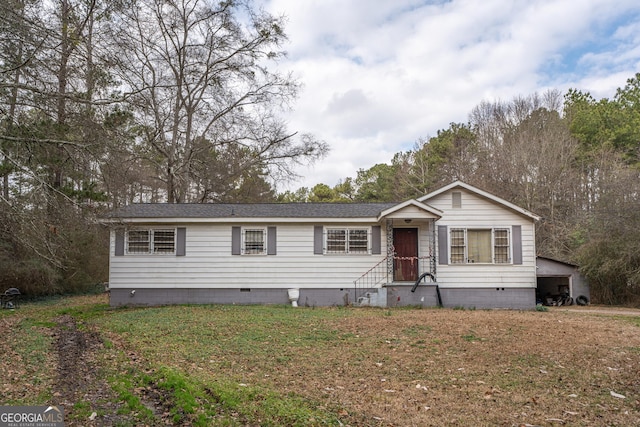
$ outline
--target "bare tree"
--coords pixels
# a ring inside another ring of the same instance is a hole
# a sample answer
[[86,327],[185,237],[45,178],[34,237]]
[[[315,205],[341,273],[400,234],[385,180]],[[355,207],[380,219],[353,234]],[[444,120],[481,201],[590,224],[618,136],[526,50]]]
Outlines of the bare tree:
[[[207,0],[140,0],[120,17],[121,25],[113,27],[119,74],[124,90],[131,92],[130,105],[141,125],[139,142],[149,163],[155,167],[158,179],[165,184],[167,201],[205,200],[221,191],[216,185],[219,181],[233,181],[241,171],[269,169],[272,173],[290,173],[290,161],[312,160],[324,154],[326,147],[309,136],[297,141],[274,112],[294,99],[299,87],[290,75],[282,75],[267,68],[267,64],[283,55],[280,47],[285,38],[282,19],[254,9],[242,1],[215,2]],[[228,152],[240,157],[229,158]]]

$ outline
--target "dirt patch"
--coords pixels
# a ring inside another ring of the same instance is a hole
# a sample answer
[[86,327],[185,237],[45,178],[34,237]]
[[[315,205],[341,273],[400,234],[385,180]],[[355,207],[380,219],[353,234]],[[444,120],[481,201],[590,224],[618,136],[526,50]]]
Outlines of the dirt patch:
[[[119,410],[125,405],[102,376],[100,369],[104,368],[96,358],[98,352],[104,350],[103,340],[97,332],[83,329],[72,316],[65,315],[56,319],[58,325],[54,333],[54,344],[57,354],[57,365],[58,377],[54,390],[54,404],[62,405],[65,409],[66,426],[98,426],[135,425],[135,414],[125,415],[127,411],[119,415]],[[173,404],[167,391],[152,383],[142,387],[136,387],[131,391],[154,416],[158,425],[172,425],[170,410]],[[126,351],[126,364],[110,368],[133,369],[152,375],[153,371],[145,368],[143,360],[134,351]],[[118,340],[114,337],[115,346],[122,350],[117,344]]]
[[69,406],[76,402],[93,383],[93,369],[90,365],[91,354],[101,343],[98,336],[78,330],[75,319],[70,316],[63,316],[57,319],[57,327],[54,333],[55,343],[58,360],[58,379],[55,396],[61,398],[61,404]]
[[64,406],[66,426],[107,426],[116,425],[124,421],[121,416],[117,415],[120,404],[115,394],[106,382],[100,378],[95,360],[95,353],[104,346],[101,339],[96,332],[80,329],[76,321],[72,316],[65,315],[56,319],[57,325],[54,331],[54,346],[57,356],[57,381],[54,388],[54,404]]

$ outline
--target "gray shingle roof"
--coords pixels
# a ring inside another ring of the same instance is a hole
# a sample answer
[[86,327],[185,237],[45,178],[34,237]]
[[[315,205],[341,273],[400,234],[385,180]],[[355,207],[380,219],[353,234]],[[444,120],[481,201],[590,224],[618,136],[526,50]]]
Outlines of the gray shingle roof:
[[138,218],[231,218],[235,217],[244,218],[357,218],[376,217],[383,211],[396,205],[398,203],[269,203],[247,204],[180,204],[150,203],[148,204],[132,204],[116,210],[108,216],[113,219]]

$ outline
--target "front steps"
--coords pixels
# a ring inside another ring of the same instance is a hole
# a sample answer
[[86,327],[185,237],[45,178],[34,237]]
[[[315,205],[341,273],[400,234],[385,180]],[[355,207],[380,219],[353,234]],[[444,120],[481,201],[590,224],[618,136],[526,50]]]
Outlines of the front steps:
[[364,295],[358,298],[354,305],[358,307],[378,307],[387,308],[387,291],[386,287],[382,287],[368,290]]
[[[396,282],[384,284],[379,288],[373,288],[368,290],[352,304],[356,307],[374,307],[387,308],[403,306],[422,307],[437,307],[442,305],[442,299],[441,299],[435,282],[427,284],[420,284],[413,293],[414,283],[410,282]],[[445,301],[453,301],[451,298]]]

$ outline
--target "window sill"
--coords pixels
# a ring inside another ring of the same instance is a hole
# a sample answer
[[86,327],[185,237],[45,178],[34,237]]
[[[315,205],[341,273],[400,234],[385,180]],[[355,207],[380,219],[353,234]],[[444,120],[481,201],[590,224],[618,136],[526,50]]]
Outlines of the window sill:
[[372,255],[371,253],[363,252],[361,253],[323,253],[324,256],[368,256]]
[[125,253],[125,256],[160,256],[158,257],[167,256],[176,256],[175,252],[173,253]]
[[447,265],[460,266],[506,266],[515,265],[511,262],[507,263],[479,263],[481,262],[475,263],[457,263],[451,262]]

